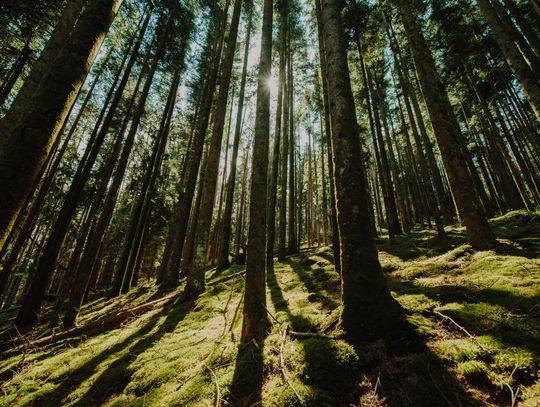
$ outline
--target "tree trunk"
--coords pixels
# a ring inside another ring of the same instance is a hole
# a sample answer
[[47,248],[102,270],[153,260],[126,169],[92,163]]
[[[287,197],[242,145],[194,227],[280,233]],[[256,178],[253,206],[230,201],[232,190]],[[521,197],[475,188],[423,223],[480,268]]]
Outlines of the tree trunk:
[[205,180],[202,186],[201,206],[198,218],[194,250],[190,273],[189,273],[183,295],[185,299],[194,299],[204,291],[206,270],[208,262],[207,249],[214,205],[220,158],[231,78],[242,4],[242,0],[235,0],[232,17],[222,62],[218,98],[216,102],[212,135],[209,148],[205,174]]
[[[56,59],[60,54],[63,48],[70,40],[70,36],[78,19],[82,9],[89,0],[69,0],[65,8],[39,57],[33,64],[29,74],[15,98],[11,104],[10,108],[0,123],[0,134],[4,135],[8,133],[23,115],[38,88],[45,76],[50,73],[50,68],[57,65],[53,65]],[[87,9],[91,8],[98,10],[95,0],[89,3]],[[93,12],[85,10],[85,16]],[[100,23],[107,23],[103,19]]]
[[439,147],[448,178],[460,217],[466,228],[468,237],[472,246],[478,249],[491,248],[495,242],[495,238],[488,224],[484,210],[477,193],[467,165],[467,159],[464,155],[464,142],[454,113],[443,84],[437,74],[435,64],[426,42],[418,26],[410,5],[402,0],[394,0],[399,9],[409,43],[422,90],[427,106],[433,128]]
[[[266,260],[267,273],[273,272],[273,264],[276,222],[276,213],[277,185],[279,172],[282,126],[284,91],[284,86],[286,63],[286,56],[287,48],[286,43],[287,37],[288,11],[288,5],[283,3],[281,10],[280,35],[279,66],[279,77],[275,128],[272,164],[269,177],[270,183],[268,193],[268,214]],[[284,241],[284,236],[279,236],[283,238],[283,243],[279,254],[284,255],[285,248]],[[281,218],[281,209],[280,211],[280,220]],[[283,184],[283,176],[282,178],[282,186]]]
[[30,46],[30,44],[32,37],[32,32],[28,37],[22,49],[12,67],[6,79],[3,83],[0,89],[0,108],[2,107],[7,99],[23,70],[28,60],[32,53]]
[[177,203],[174,210],[174,215],[169,227],[169,237],[167,241],[169,247],[165,247],[164,255],[160,266],[165,277],[163,283],[165,287],[175,287],[178,282],[183,247],[189,224],[190,215],[202,156],[211,112],[213,98],[216,86],[223,45],[223,39],[229,2],[228,1],[222,13],[223,18],[215,38],[209,38],[210,44],[213,40],[211,57],[209,59],[210,66],[208,76],[204,86],[203,97],[196,130],[189,152],[189,157],[185,171],[185,175]]
[[43,164],[47,159],[51,148],[81,87],[102,42],[123,0],[92,0],[79,19],[68,42],[62,49],[47,73],[43,76],[40,87],[33,93],[32,100],[27,103],[20,118],[9,131],[3,134],[0,149],[0,232],[0,249],[8,235],[22,205],[28,195]]
[[526,97],[534,111],[537,119],[540,120],[540,85],[531,69],[523,58],[519,50],[513,42],[510,34],[496,12],[489,0],[476,0],[482,14],[488,23],[499,46],[510,68],[517,78],[521,86]]
[[327,69],[326,65],[325,52],[322,28],[321,13],[321,7],[320,0],[316,0],[316,12],[318,32],[319,54],[321,73],[322,90],[324,111],[325,141],[328,148],[328,160],[327,160],[329,179],[330,201],[330,214],[332,234],[332,246],[335,268],[336,272],[341,275],[341,265],[339,260],[340,252],[340,245],[337,221],[337,215],[335,189],[334,177],[333,156],[331,140],[330,105],[328,95]]
[[362,154],[353,95],[351,89],[344,32],[341,21],[340,8],[337,0],[322,0],[322,24],[326,62],[329,75],[325,79],[328,83],[332,129],[332,140],[334,176],[340,245],[340,255],[342,282],[342,300],[341,323],[348,336],[355,342],[362,340],[387,337],[401,328],[404,317],[402,309],[390,294],[378,260],[369,215],[367,193],[361,160],[359,158]]
[[225,205],[222,222],[220,244],[218,250],[218,254],[217,269],[221,271],[230,266],[229,257],[231,233],[232,214],[233,210],[234,194],[236,180],[238,149],[239,151],[240,138],[242,131],[242,119],[243,119],[245,92],[247,77],[247,68],[252,26],[253,4],[246,4],[248,8],[248,14],[247,30],[245,43],[242,75],[239,94],[238,105],[231,162],[231,168],[227,182],[225,200]]
[[241,337],[241,342],[245,344],[253,340],[260,340],[265,336],[267,323],[266,310],[266,295],[265,272],[266,245],[267,183],[268,159],[270,124],[270,91],[267,85],[267,81],[271,76],[272,34],[273,10],[273,0],[265,0],[263,6],[263,12],[261,42],[261,48],[258,77],[256,112],[252,164],[252,175],[250,193],[248,243],[247,251],[243,319]]

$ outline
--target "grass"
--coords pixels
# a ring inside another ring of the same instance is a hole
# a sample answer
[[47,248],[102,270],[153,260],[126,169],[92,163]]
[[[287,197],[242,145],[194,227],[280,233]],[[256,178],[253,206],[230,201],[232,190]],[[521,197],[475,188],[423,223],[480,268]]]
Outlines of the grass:
[[[212,406],[222,399],[222,405],[305,406],[387,405],[392,406],[479,405],[510,405],[513,397],[523,406],[537,406],[540,402],[540,259],[540,215],[536,213],[514,212],[491,221],[502,245],[490,251],[475,252],[466,243],[463,230],[457,227],[448,228],[449,239],[441,242],[431,230],[416,230],[391,245],[379,239],[380,258],[393,294],[406,310],[408,319],[425,345],[425,349],[405,354],[392,354],[381,341],[354,347],[340,339],[282,339],[283,329],[307,332],[321,331],[339,335],[335,327],[339,311],[339,276],[334,269],[331,249],[326,247],[308,250],[277,263],[267,277],[267,300],[272,326],[263,342],[239,346],[243,282],[241,276],[211,287],[193,304],[173,303],[128,321],[117,329],[92,336],[75,338],[0,361],[0,405],[79,406],[99,405],[114,406]],[[87,322],[109,314],[118,308],[141,304],[160,295],[149,281],[131,293],[110,301],[95,293],[82,310],[82,321]],[[288,381],[284,381],[279,352],[282,347]],[[241,266],[233,266],[218,277],[242,271]],[[441,317],[438,313],[451,317],[459,326]]]

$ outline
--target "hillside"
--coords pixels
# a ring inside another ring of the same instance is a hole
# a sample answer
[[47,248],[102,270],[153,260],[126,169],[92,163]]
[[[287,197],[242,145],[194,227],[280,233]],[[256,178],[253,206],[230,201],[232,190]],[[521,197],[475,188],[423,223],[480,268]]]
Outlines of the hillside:
[[[111,405],[178,406],[256,405],[260,397],[264,406],[434,405],[512,405],[535,406],[540,402],[539,362],[540,340],[540,219],[539,215],[515,212],[491,221],[502,242],[495,250],[475,252],[465,243],[462,230],[449,228],[449,241],[439,242],[432,232],[418,229],[392,246],[379,240],[380,258],[393,294],[407,310],[409,319],[427,347],[412,353],[394,352],[385,348],[384,343],[369,343],[355,349],[343,340],[335,323],[339,301],[339,277],[333,268],[331,250],[326,247],[307,249],[275,266],[275,273],[267,275],[268,312],[272,327],[264,342],[238,348],[243,286],[242,266],[235,266],[220,275],[212,273],[207,291],[192,305],[177,303],[175,295],[158,293],[150,281],[127,295],[111,300],[96,293],[85,306],[80,326],[154,300],[155,305],[142,314],[133,316],[103,332],[99,329],[40,347],[31,346],[37,337],[28,335],[15,351],[4,353],[0,367],[2,396],[0,404],[6,406]],[[43,325],[35,329],[42,337],[52,333]],[[2,313],[4,331],[13,314]]]

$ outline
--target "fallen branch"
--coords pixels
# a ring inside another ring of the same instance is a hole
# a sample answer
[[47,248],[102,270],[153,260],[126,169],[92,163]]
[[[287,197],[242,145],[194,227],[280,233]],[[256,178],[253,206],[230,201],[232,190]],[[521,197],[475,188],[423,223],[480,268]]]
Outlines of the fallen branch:
[[213,286],[222,282],[225,282],[230,280],[238,276],[244,275],[245,274],[245,270],[241,272],[235,273],[231,275],[214,280],[207,283],[208,286]]
[[18,353],[24,349],[40,347],[48,345],[59,341],[77,336],[92,331],[97,332],[101,332],[120,324],[129,318],[142,314],[164,303],[169,302],[175,298],[177,293],[173,292],[161,298],[135,307],[111,316],[105,317],[81,326],[47,336],[24,345],[20,345],[5,351],[0,355],[4,358]]
[[290,380],[288,376],[285,364],[284,351],[287,336],[289,329],[288,325],[282,330],[281,334],[280,357],[280,364],[281,372],[285,381],[292,390],[300,402],[303,403],[303,399],[294,386]]
[[374,404],[377,400],[377,394],[378,388],[380,384],[380,373],[379,371],[377,378],[374,389],[372,395],[372,399],[370,405],[370,407],[374,406]]
[[205,364],[204,367],[210,372],[214,382],[216,389],[216,394],[214,406],[219,407],[221,404],[221,396],[220,387],[215,373],[212,368]]
[[19,306],[16,306],[9,308],[1,310],[0,309],[0,314],[2,314],[17,310],[21,308],[20,304]]
[[487,353],[491,353],[491,350],[487,348],[479,342],[477,338],[469,332],[464,327],[460,325],[452,318],[451,317],[440,312],[435,310],[431,311],[438,316],[452,323],[453,324],[460,330],[464,333],[475,342],[475,343],[483,352]]
[[338,339],[338,337],[329,335],[321,334],[319,333],[305,332],[289,331],[290,336],[298,338],[313,338],[330,339],[328,340],[334,339]]

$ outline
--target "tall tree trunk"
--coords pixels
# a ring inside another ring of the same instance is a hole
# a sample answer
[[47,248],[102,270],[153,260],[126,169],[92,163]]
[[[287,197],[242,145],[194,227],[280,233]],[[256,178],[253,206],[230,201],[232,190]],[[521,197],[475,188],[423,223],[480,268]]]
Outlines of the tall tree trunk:
[[247,68],[252,27],[253,5],[246,3],[246,7],[248,7],[248,17],[246,38],[244,47],[244,54],[242,74],[238,101],[238,105],[231,161],[231,168],[227,182],[225,200],[225,205],[222,222],[220,244],[218,250],[217,270],[224,270],[230,266],[229,257],[231,234],[231,228],[237,167],[237,160],[243,121],[245,91],[247,79]]
[[178,200],[174,210],[174,214],[169,226],[168,237],[161,266],[164,277],[163,285],[167,287],[175,287],[178,282],[183,247],[189,225],[189,221],[199,170],[205,142],[218,75],[224,41],[223,40],[229,3],[228,1],[221,13],[223,19],[220,24],[215,37],[209,39],[213,51],[209,59],[210,65],[208,76],[204,86],[203,97],[196,130],[189,152],[189,156]]
[[267,81],[271,76],[272,34],[273,10],[273,0],[265,0],[263,6],[263,12],[261,42],[261,48],[258,77],[256,111],[252,165],[252,175],[250,193],[248,243],[247,251],[243,319],[241,337],[241,342],[245,344],[253,340],[259,340],[264,337],[267,323],[266,308],[265,262],[266,250],[267,178],[270,123],[270,91],[267,85]]
[[[274,246],[275,240],[276,218],[277,185],[279,172],[282,126],[284,90],[284,86],[286,63],[286,56],[287,48],[286,44],[287,36],[287,28],[288,20],[287,15],[288,5],[283,3],[281,7],[280,36],[279,65],[279,77],[275,129],[273,151],[272,165],[270,169],[270,183],[268,193],[268,215],[266,257],[266,262],[267,272],[270,273],[273,269]],[[283,238],[283,253],[284,251],[284,236]]]
[[328,160],[327,160],[329,179],[330,201],[330,214],[332,234],[332,246],[335,268],[336,272],[341,275],[341,265],[339,260],[340,252],[340,245],[337,221],[337,214],[335,190],[333,159],[333,154],[331,142],[331,131],[330,108],[328,93],[327,70],[325,55],[325,47],[323,38],[321,8],[320,0],[316,0],[316,10],[319,51],[319,58],[321,75],[322,89],[324,113],[325,141],[328,148]]
[[331,115],[333,160],[339,235],[340,239],[340,256],[342,283],[342,300],[341,323],[348,336],[355,342],[362,340],[386,337],[401,327],[404,317],[402,309],[390,294],[378,260],[369,215],[367,193],[361,160],[361,149],[353,95],[351,89],[344,32],[341,20],[339,4],[337,0],[322,0],[322,25],[326,60],[328,72],[327,76]]
[[[24,220],[18,218],[17,223],[22,222],[18,231],[17,236],[10,248],[9,254],[6,258],[3,264],[3,268],[0,274],[0,296],[2,295],[9,276],[13,267],[17,261],[32,229],[34,227],[48,191],[55,177],[58,168],[65,152],[82,116],[86,109],[88,103],[93,95],[93,91],[101,76],[102,70],[96,74],[96,75],[80,108],[78,113],[73,122],[70,129],[66,135],[59,150],[55,154],[54,159],[49,165],[41,183],[25,216]],[[12,234],[16,230],[12,229]],[[5,251],[8,246],[4,246]]]
[[64,46],[47,73],[42,78],[41,85],[33,94],[32,100],[27,103],[21,116],[12,129],[4,133],[0,145],[0,220],[0,249],[10,231],[13,224],[43,165],[47,158],[66,117],[81,87],[102,42],[123,0],[91,0],[89,7],[83,12],[76,25],[68,43]]
[[[291,37],[289,34],[288,44],[289,66],[288,75],[289,89],[288,87],[289,97],[289,140],[288,147],[289,153],[288,157],[289,161],[289,176],[288,181],[289,185],[288,196],[288,204],[289,208],[288,217],[288,239],[287,250],[288,254],[296,254],[299,250],[299,233],[296,232],[297,226],[301,224],[297,218],[296,211],[297,198],[295,193],[296,189],[296,169],[295,164],[296,154],[295,131],[295,126],[294,115],[295,111],[294,102],[294,82],[293,71],[294,67],[293,60],[293,53],[291,47]],[[285,147],[283,153],[286,154]]]
[[479,249],[491,248],[495,242],[495,238],[488,224],[482,204],[478,196],[467,165],[467,159],[464,155],[464,141],[446,91],[437,73],[434,61],[426,42],[418,26],[410,4],[402,0],[394,0],[399,9],[409,43],[422,90],[443,161],[460,217],[466,228],[468,237],[472,246]]
[[[278,209],[279,213],[278,228],[278,261],[284,261],[286,254],[287,222],[287,185],[288,175],[293,176],[288,174],[288,166],[289,154],[293,154],[289,149],[289,129],[291,125],[290,117],[291,105],[290,90],[292,86],[289,73],[292,68],[291,63],[290,37],[288,28],[287,30],[284,42],[285,70],[284,74],[287,78],[284,78],[283,99],[283,123],[281,148],[280,155],[280,190],[279,205]],[[289,21],[288,15],[284,22],[288,27]],[[289,211],[294,210],[290,206]]]
[[219,93],[216,103],[212,135],[210,142],[206,167],[205,180],[202,187],[201,206],[197,224],[197,229],[193,257],[184,292],[184,299],[194,299],[204,291],[206,270],[208,262],[207,249],[212,220],[212,214],[214,206],[216,189],[223,136],[232,71],[242,4],[242,0],[235,0],[232,17],[223,57],[219,87]]
[[148,161],[148,167],[144,176],[142,183],[140,195],[132,213],[130,226],[128,231],[123,253],[118,266],[118,277],[123,273],[123,281],[121,289],[122,293],[128,292],[132,285],[132,281],[135,269],[136,261],[140,253],[146,220],[146,215],[149,211],[155,183],[159,173],[168,137],[171,117],[176,99],[179,81],[180,72],[180,68],[178,68],[172,81],[167,101],[158,132],[155,139],[150,159]]

